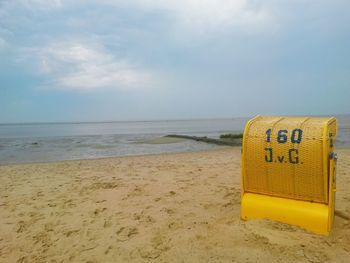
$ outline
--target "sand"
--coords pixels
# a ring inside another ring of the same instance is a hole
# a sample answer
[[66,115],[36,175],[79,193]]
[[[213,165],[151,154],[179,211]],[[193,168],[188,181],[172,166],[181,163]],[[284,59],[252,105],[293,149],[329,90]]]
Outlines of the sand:
[[312,234],[299,228],[266,220],[241,221],[239,217],[240,205],[240,148],[226,148],[202,152],[72,161],[53,163],[0,166],[0,262],[350,262],[350,221],[346,218],[350,213],[350,150],[345,149],[339,150],[336,209],[340,211],[342,217],[336,216],[333,232],[327,237]]

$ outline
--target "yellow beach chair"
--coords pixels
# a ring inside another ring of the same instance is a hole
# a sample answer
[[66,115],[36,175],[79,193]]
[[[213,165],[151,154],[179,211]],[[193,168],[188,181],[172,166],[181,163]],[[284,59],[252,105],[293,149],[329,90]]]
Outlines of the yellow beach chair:
[[336,118],[316,117],[283,117],[257,116],[247,123],[244,132],[242,150],[242,174],[241,219],[246,220],[257,218],[265,218],[302,227],[315,233],[327,235],[331,230],[333,224],[336,183],[335,179],[336,159],[334,152],[334,145],[337,129]]

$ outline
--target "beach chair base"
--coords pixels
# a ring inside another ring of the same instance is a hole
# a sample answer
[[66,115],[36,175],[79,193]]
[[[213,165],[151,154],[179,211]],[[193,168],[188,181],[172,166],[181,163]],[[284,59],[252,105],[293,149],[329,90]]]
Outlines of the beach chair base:
[[333,218],[330,214],[330,207],[325,204],[281,198],[258,194],[248,193],[244,193],[241,202],[241,217],[243,220],[256,219],[260,218],[269,219],[301,227],[309,231],[319,234],[328,235],[330,231],[333,219]]

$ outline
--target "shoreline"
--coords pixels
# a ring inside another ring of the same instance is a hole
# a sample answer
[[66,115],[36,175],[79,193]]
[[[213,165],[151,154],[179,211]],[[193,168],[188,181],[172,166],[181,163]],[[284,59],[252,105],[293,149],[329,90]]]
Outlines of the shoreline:
[[0,167],[3,166],[12,166],[21,165],[42,164],[51,164],[68,162],[89,161],[108,159],[120,158],[139,157],[155,156],[169,155],[173,155],[191,153],[207,152],[218,151],[236,148],[241,148],[241,146],[236,146],[218,145],[217,147],[208,149],[198,150],[189,151],[171,152],[158,153],[142,154],[137,154],[114,156],[97,157],[91,158],[77,159],[73,159],[48,161],[28,162],[11,163],[5,164],[1,164],[0,162]]
[[[237,148],[241,149],[241,146],[235,145],[237,146],[219,145],[217,147],[209,149],[196,150],[190,151],[168,152],[161,153],[139,154],[122,155],[99,157],[90,158],[76,159],[57,160],[49,161],[27,162],[9,163],[5,163],[1,164],[0,162],[0,167],[3,166],[29,165],[34,164],[50,164],[66,162],[74,162],[81,161],[98,160],[105,159],[124,158],[135,157],[154,156],[171,155],[191,153],[204,152],[212,152],[230,149],[234,149]],[[337,154],[339,151],[350,150],[350,147],[346,146],[347,147],[339,147],[334,150]]]

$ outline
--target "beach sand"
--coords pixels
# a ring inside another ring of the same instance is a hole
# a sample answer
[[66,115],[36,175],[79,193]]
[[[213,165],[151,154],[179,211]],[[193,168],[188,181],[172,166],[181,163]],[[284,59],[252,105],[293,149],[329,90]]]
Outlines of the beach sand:
[[0,262],[273,262],[350,262],[350,221],[346,218],[350,213],[350,150],[344,149],[338,150],[338,157],[336,209],[345,214],[335,217],[334,228],[330,236],[326,237],[313,234],[299,228],[266,220],[240,221],[240,148],[224,148],[216,150],[188,153],[112,158],[51,163],[0,166]]

